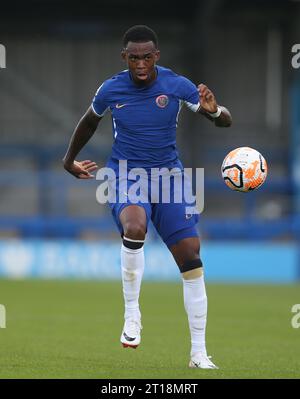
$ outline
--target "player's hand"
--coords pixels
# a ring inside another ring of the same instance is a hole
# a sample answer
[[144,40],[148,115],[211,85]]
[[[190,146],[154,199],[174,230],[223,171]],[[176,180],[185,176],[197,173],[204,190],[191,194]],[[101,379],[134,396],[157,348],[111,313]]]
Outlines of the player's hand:
[[98,167],[96,163],[90,160],[85,160],[83,161],[75,161],[71,164],[68,164],[64,163],[64,168],[71,174],[77,178],[82,179],[91,179],[95,177],[95,176],[90,173],[97,169]]
[[199,96],[201,108],[206,112],[210,113],[214,113],[217,112],[218,108],[217,107],[217,103],[214,95],[210,89],[205,85],[201,83],[198,87]]

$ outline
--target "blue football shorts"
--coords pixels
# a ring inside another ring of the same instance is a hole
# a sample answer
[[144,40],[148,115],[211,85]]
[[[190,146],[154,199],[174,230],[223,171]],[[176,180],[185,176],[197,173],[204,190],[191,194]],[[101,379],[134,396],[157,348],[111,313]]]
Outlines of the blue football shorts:
[[[164,181],[164,177],[160,176],[149,177],[149,174],[139,179],[139,187],[137,190],[137,180],[123,179],[121,185],[121,179],[117,176],[115,181],[110,186],[115,190],[116,194],[115,201],[109,203],[113,217],[121,235],[123,235],[123,229],[119,217],[124,208],[131,205],[137,205],[143,207],[145,211],[147,220],[147,227],[150,220],[151,220],[157,232],[167,246],[170,247],[184,238],[195,237],[199,236],[196,225],[200,219],[198,213],[187,213],[188,209],[194,205],[190,200],[187,202],[184,195],[183,180],[188,181],[181,171],[181,175],[170,179],[169,185]],[[182,190],[178,189],[180,179],[181,180]],[[190,183],[186,184],[190,187]]]

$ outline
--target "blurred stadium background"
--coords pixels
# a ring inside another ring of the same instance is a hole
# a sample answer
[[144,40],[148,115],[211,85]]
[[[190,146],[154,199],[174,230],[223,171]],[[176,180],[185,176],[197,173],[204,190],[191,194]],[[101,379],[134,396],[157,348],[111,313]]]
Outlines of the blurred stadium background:
[[[133,24],[146,23],[158,32],[162,55],[160,63],[188,77],[196,83],[204,82],[215,92],[218,102],[227,106],[232,113],[234,122],[230,129],[219,129],[186,110],[182,111],[178,132],[178,148],[185,167],[205,167],[205,208],[199,228],[202,236],[202,257],[206,266],[207,279],[211,281],[294,282],[300,279],[300,70],[291,67],[292,45],[300,42],[300,2],[284,0],[262,1],[215,0],[209,1],[191,1],[185,8],[154,0],[145,6],[136,1],[125,2],[120,0],[74,2],[51,0],[30,0],[25,2],[8,2],[0,8],[0,43],[6,46],[6,69],[0,69],[0,237],[0,275],[7,277],[62,277],[111,279],[119,278],[119,238],[108,208],[96,202],[97,181],[87,182],[74,179],[63,170],[61,161],[74,127],[89,105],[97,88],[102,81],[124,68],[120,58],[121,40],[124,31]],[[264,187],[247,195],[229,191],[221,179],[220,167],[224,157],[230,150],[240,146],[252,146],[264,154],[269,166],[269,175]],[[151,228],[147,240],[147,260],[145,279],[170,280],[179,279],[178,271],[168,252]],[[111,120],[107,116],[101,123],[95,135],[80,155],[81,159],[90,158],[104,166],[112,145]]]

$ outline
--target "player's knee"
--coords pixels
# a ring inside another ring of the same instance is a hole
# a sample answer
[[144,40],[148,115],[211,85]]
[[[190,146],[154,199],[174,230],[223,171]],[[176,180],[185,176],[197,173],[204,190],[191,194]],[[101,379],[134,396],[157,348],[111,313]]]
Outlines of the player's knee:
[[180,272],[182,273],[182,277],[185,279],[192,279],[197,278],[202,276],[203,272],[203,266],[202,262],[200,258],[198,258],[191,260],[187,261],[180,265],[179,266]]
[[127,247],[133,249],[137,249],[142,247],[144,243],[146,233],[146,229],[143,223],[135,222],[129,222],[131,223],[126,223],[124,227],[123,244]]
[[138,222],[140,221],[137,221],[133,222],[129,222],[124,225],[126,226],[123,226],[124,230],[124,236],[128,237],[126,238],[143,240],[145,239],[146,229],[144,223]]

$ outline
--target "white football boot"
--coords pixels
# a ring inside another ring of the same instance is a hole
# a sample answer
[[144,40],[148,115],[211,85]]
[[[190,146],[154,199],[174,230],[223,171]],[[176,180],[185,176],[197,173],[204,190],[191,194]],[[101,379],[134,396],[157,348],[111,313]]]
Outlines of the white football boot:
[[141,330],[142,328],[140,319],[135,319],[129,318],[125,320],[125,321],[123,329],[120,340],[124,348],[130,347],[135,349],[140,344],[141,340]]
[[189,363],[189,367],[192,368],[211,369],[218,369],[218,367],[210,360],[212,356],[208,356],[200,352],[199,352],[197,353],[191,357],[191,359]]

